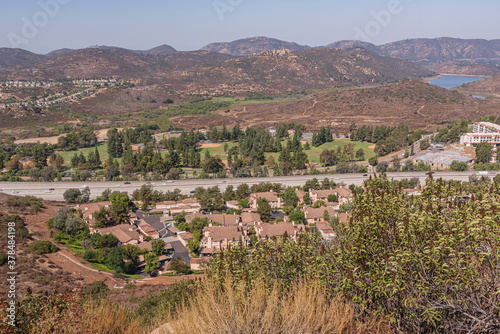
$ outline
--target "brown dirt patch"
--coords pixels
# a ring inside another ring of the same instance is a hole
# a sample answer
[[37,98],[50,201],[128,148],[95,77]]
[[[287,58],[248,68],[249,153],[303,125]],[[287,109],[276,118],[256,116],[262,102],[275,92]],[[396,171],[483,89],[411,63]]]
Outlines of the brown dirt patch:
[[43,144],[44,143],[53,144],[57,144],[58,138],[62,136],[60,135],[57,136],[47,137],[29,138],[18,140],[15,141],[15,144],[31,143],[35,143],[39,142]]
[[218,143],[204,143],[206,144],[201,144],[200,147],[203,148],[217,148],[222,146],[222,144]]

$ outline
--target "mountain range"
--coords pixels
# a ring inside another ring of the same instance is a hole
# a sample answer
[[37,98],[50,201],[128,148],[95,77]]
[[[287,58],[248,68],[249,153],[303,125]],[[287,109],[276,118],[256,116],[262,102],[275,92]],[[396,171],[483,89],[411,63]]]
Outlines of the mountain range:
[[45,55],[40,55],[22,49],[0,48],[0,76],[15,72],[16,76],[31,78],[42,73],[44,77],[55,78],[59,76],[92,76],[107,73],[120,76],[137,77],[143,74],[153,76],[167,71],[183,69],[202,64],[214,65],[235,57],[247,57],[264,52],[285,49],[296,52],[312,49],[342,49],[363,48],[378,55],[412,61],[435,72],[478,75],[500,75],[500,40],[468,39],[449,38],[447,37],[431,39],[409,39],[377,46],[367,42],[347,40],[335,42],[328,45],[314,48],[308,46],[266,37],[252,37],[231,42],[209,44],[196,51],[180,52],[168,45],[163,45],[147,50],[130,50],[122,48],[106,46],[93,46],[88,48],[75,50],[66,48],[53,51]]

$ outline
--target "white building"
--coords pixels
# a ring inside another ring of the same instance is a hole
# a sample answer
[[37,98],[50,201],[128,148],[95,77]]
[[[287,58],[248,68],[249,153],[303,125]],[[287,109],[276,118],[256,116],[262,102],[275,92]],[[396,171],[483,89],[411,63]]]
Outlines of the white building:
[[496,132],[498,133],[469,133],[463,134],[460,138],[460,143],[461,145],[470,146],[474,146],[482,142],[487,142],[493,145],[493,146],[500,145],[500,132]]
[[500,133],[500,125],[488,122],[475,122],[473,126],[473,133]]

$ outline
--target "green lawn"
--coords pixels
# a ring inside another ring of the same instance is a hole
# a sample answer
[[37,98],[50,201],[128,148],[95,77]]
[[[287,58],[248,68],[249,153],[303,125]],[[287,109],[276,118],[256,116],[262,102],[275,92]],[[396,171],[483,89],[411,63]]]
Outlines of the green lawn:
[[[333,142],[327,143],[318,147],[311,146],[311,149],[306,151],[310,161],[316,163],[320,163],[320,155],[323,150],[328,149],[330,150],[345,146],[351,143],[354,144],[354,152],[361,148],[362,148],[365,153],[365,160],[367,160],[371,157],[376,155],[374,151],[375,150],[368,148],[374,144],[355,141],[354,142],[348,139],[335,139]],[[214,148],[205,148],[201,150],[202,159],[203,159],[204,153],[208,150],[212,156],[219,155],[223,161],[226,156],[225,152],[223,150],[224,142],[220,147]],[[265,153],[266,157],[273,156],[277,160],[279,156],[279,153]],[[234,142],[228,142],[228,148],[234,147],[238,144]],[[283,146],[286,141],[282,141]]]
[[[94,151],[96,147],[91,147],[87,148],[79,149],[76,151],[62,151],[57,153],[63,157],[65,165],[70,166],[72,157],[74,156],[75,152],[79,154],[81,153],[82,151],[87,159],[89,153]],[[100,143],[97,147],[100,157],[101,161],[103,162],[108,159],[109,156],[107,150],[108,145],[105,142],[104,144]]]
[[369,143],[354,141],[347,139],[335,139],[333,142],[327,143],[320,146],[316,147],[311,146],[311,149],[305,152],[309,155],[308,156],[310,161],[318,163],[320,162],[320,155],[323,150],[328,149],[330,150],[345,146],[351,143],[354,144],[354,152],[362,148],[365,154],[365,160],[367,160],[371,157],[376,155],[374,151],[375,150],[368,148],[374,144]]
[[[311,146],[310,150],[305,151],[308,155],[310,162],[319,163],[319,158],[322,151],[326,149],[335,149],[340,146],[340,148],[350,143],[355,145],[354,151],[356,152],[361,147],[365,153],[365,160],[368,160],[370,157],[375,156],[375,150],[368,148],[374,144],[354,141],[354,142],[348,139],[335,139],[333,142],[327,143],[318,147]],[[74,151],[62,152],[58,153],[63,157],[66,166],[70,166],[71,160],[75,152],[83,152],[86,158],[90,152],[96,148],[92,147],[90,148],[85,148]],[[226,152],[224,152],[224,142],[219,147],[209,148],[203,148],[200,152],[203,160],[205,151],[209,151],[212,156],[219,156],[222,160],[226,160]],[[108,159],[107,143],[97,145],[100,156],[102,162]],[[272,156],[277,160],[279,156],[279,153],[265,153],[266,157]],[[229,149],[237,145],[237,142],[227,142]],[[162,156],[166,154],[166,152],[162,152]],[[281,144],[285,144],[284,140]],[[121,161],[120,157],[117,161]]]

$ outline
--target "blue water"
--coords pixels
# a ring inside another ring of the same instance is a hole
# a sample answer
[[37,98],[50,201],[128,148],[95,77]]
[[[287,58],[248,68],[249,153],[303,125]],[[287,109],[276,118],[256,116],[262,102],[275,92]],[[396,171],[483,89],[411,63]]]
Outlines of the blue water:
[[469,83],[480,80],[484,79],[484,77],[459,76],[442,75],[437,79],[431,81],[430,84],[435,85],[443,88],[450,89],[454,87],[459,86],[465,83]]

